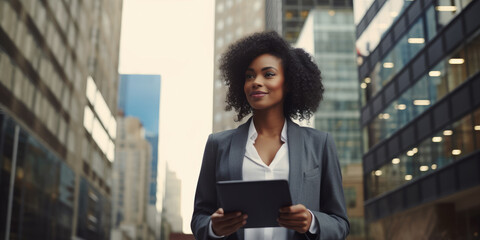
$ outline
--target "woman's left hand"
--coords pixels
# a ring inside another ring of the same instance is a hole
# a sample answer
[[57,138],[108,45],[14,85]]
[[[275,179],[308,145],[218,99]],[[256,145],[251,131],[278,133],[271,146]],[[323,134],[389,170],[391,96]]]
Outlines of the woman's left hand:
[[277,220],[281,226],[290,229],[294,230],[300,233],[304,233],[308,231],[312,222],[312,218],[311,214],[305,206],[301,204],[297,204],[292,206],[286,207],[280,209],[280,215]]

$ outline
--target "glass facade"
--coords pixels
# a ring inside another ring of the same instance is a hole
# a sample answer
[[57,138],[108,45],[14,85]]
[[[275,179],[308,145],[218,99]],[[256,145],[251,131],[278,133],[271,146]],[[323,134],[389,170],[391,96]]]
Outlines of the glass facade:
[[480,62],[480,31],[477,31],[466,43],[457,49],[434,67],[428,71],[426,75],[422,77],[410,88],[403,93],[399,98],[394,100],[388,107],[368,124],[368,141],[366,145],[370,148],[389,137],[397,131],[413,120],[449,93],[456,89],[460,85],[467,80],[467,76],[472,76],[478,73],[479,67],[474,64]]
[[[395,38],[399,40],[395,42],[389,51],[383,50],[384,54],[380,61],[374,64],[373,71],[362,82],[362,107],[370,100],[385,86],[392,80],[394,76],[398,73],[416,56],[418,52],[424,48],[425,44],[432,40],[436,35],[440,31],[460,12],[464,9],[469,2],[467,1],[461,4],[459,2],[455,5],[454,3],[443,3],[440,1],[428,7],[426,11],[416,20],[411,25],[401,36]],[[357,41],[357,49],[359,57],[363,58],[369,55],[373,51],[380,41],[380,38],[376,38],[374,47],[369,50],[364,49],[363,45],[370,46],[370,42],[363,43],[362,37],[366,34],[366,36],[372,36],[367,32],[368,28]],[[378,18],[380,22],[384,23],[379,14],[374,21]],[[377,26],[372,22],[370,26],[372,27]],[[383,41],[391,41],[390,38]],[[401,9],[405,9],[407,4]],[[395,1],[391,0],[391,2],[401,2]]]
[[[11,207],[10,234],[10,239],[69,239],[72,231],[75,174],[71,168],[51,151],[46,148],[34,137],[22,128],[19,132],[18,139],[15,139],[14,131],[18,125],[11,119],[0,113],[0,144],[0,162],[1,168],[0,181],[2,196],[0,200],[0,226],[0,234],[4,237],[7,224],[7,208]],[[8,194],[13,185],[13,195]],[[14,148],[16,142],[18,144],[16,152]],[[12,197],[11,206],[8,200]],[[13,156],[17,156],[14,162]]]
[[368,26],[363,32],[357,40],[356,44],[357,50],[360,56],[365,57],[369,56],[372,51],[376,48],[381,40],[385,35],[391,28],[393,24],[401,15],[405,9],[409,6],[412,1],[408,0],[387,0],[375,16]]
[[[480,122],[480,106],[477,93],[480,85],[479,60],[480,25],[477,18],[480,1],[439,1],[410,1],[396,14],[390,15],[391,21],[382,18],[381,13],[390,1],[386,1],[382,7],[381,1],[374,1],[381,9],[372,15],[370,10],[358,24],[369,24],[356,29],[366,29],[357,37],[357,51],[361,90],[363,149],[366,229],[370,239],[436,239],[440,238],[465,239],[474,239],[478,237],[477,227],[462,225],[478,222],[480,171],[480,146],[479,142]],[[377,22],[387,23],[388,27],[379,36],[364,36],[372,29],[378,28]]]
[[77,236],[84,239],[110,239],[111,221],[111,203],[110,198],[103,195],[90,184],[88,182],[85,178],[81,177],[80,184],[80,188],[79,209],[79,213],[77,217],[78,224],[77,231]]
[[333,136],[338,152],[339,161],[342,169],[343,182],[342,182],[346,199],[348,219],[354,219],[351,225],[349,238],[362,240],[365,236],[363,216],[363,199],[361,157],[361,136],[359,124],[359,91],[355,60],[353,13],[352,9],[342,8],[337,8],[333,5],[329,7],[318,7],[310,11],[309,16],[295,46],[302,48],[311,53],[322,73],[322,79],[325,89],[324,96],[319,108],[314,115],[313,126],[318,130],[327,132]]
[[315,115],[315,128],[321,130],[330,132],[333,136],[338,149],[343,149],[338,153],[342,168],[352,163],[361,163],[361,135],[358,123],[359,119],[358,88],[355,67],[354,34],[352,11],[336,9],[333,17],[329,11],[315,11],[313,16],[314,40],[314,56],[318,65],[322,72],[325,89],[324,99]]
[[[2,116],[0,136],[1,197],[0,218],[0,235],[9,239],[68,239],[76,236],[77,229],[83,227],[77,224],[79,195],[78,189],[80,176],[84,177],[105,199],[109,199],[111,166],[113,160],[115,123],[118,77],[118,55],[122,1],[92,1],[70,0],[47,1],[11,0],[0,0],[0,112]],[[87,80],[90,75],[96,86],[95,101],[88,101],[86,92]],[[84,126],[84,117],[91,119],[91,131]],[[14,128],[21,128],[18,140],[12,136]],[[109,232],[104,232],[103,239],[109,239]],[[13,153],[17,154],[17,162],[13,161]],[[85,113],[85,108],[91,109],[90,113]],[[12,150],[18,142],[18,150]],[[7,206],[11,198],[11,209]]]
[[419,144],[391,159],[391,162],[383,166],[377,170],[371,171],[366,178],[367,198],[373,198],[402,186],[403,185],[422,176],[424,176],[468,155],[479,149],[480,145],[474,137],[478,137],[480,130],[478,126],[476,131],[474,123],[479,123],[480,119],[475,119],[480,117],[480,107],[472,113],[468,114],[452,124],[448,127],[443,129],[423,140]]

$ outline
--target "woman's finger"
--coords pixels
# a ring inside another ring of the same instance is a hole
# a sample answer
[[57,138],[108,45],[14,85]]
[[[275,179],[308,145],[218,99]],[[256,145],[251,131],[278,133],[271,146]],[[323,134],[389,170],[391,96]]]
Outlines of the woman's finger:
[[234,212],[232,213],[220,214],[214,213],[211,217],[212,221],[229,221],[236,218],[241,217],[241,212]]
[[279,216],[279,218],[289,220],[308,220],[310,216],[310,212],[307,210],[303,212],[293,213],[281,213]]
[[301,204],[296,204],[298,205],[294,205],[286,207],[280,208],[280,213],[292,213],[301,212],[305,210],[306,210],[306,208],[305,206]]
[[214,222],[212,219],[212,227],[216,235],[229,235],[234,232],[235,232],[242,226],[246,224],[246,220],[248,216],[244,214],[236,218],[231,219],[227,221],[219,221]]

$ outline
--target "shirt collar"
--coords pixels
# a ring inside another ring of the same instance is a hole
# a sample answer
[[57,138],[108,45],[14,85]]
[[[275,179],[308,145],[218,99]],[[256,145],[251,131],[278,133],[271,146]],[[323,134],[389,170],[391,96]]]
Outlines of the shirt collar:
[[[248,134],[248,139],[252,140],[253,142],[254,144],[255,142],[255,141],[258,136],[258,134],[254,125],[254,123],[253,118],[250,122],[250,124]],[[286,143],[287,141],[287,120],[285,119],[281,134],[281,138],[282,142]]]

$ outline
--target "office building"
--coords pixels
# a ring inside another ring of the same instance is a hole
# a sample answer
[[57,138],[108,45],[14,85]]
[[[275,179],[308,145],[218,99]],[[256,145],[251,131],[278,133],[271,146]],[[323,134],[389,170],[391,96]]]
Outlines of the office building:
[[[280,18],[276,17],[274,20],[271,16],[278,16],[278,14],[268,14],[269,19],[267,19],[267,29],[276,31],[282,34],[286,41],[292,43],[296,43],[301,32],[304,24],[311,10],[317,7],[334,9],[341,8],[352,8],[352,0],[280,0],[282,6],[278,7],[273,5],[274,1],[269,1],[273,3],[267,7],[268,12],[281,10]],[[281,20],[281,24],[277,23]]]
[[343,176],[343,186],[346,200],[347,212],[350,222],[350,232],[349,239],[364,239],[364,219],[361,145],[361,134],[359,122],[360,117],[359,104],[359,89],[356,65],[355,36],[355,28],[353,20],[353,7],[329,5],[331,6],[318,6],[310,11],[295,45],[304,49],[312,55],[322,73],[322,81],[325,89],[324,96],[319,108],[311,120],[313,127],[319,130],[329,132],[333,137],[336,145]]
[[[138,118],[132,117],[125,117],[119,116],[117,119],[118,127],[117,136],[116,159],[113,164],[112,213],[112,226],[113,224],[112,236],[126,234],[131,239],[156,239],[155,233],[156,223],[149,219],[148,215],[151,210],[149,207],[150,197],[150,188],[152,151],[150,143],[145,138],[145,130]],[[123,239],[119,237],[116,238],[112,237],[112,239]]]
[[149,204],[155,205],[157,201],[158,149],[159,123],[160,97],[161,75],[121,74],[119,87],[118,106],[119,111],[126,117],[131,116],[139,118],[145,130],[145,137],[150,144],[152,149],[151,174],[149,193]]
[[[365,212],[369,239],[477,239],[480,231],[480,128],[480,17],[480,1],[438,1],[426,0],[406,1],[388,0],[384,1],[372,0],[367,7],[356,10],[357,60],[361,91],[361,121],[363,136],[363,172],[365,191]],[[360,6],[365,1],[355,1],[354,7]]]
[[167,164],[165,184],[165,197],[163,206],[162,217],[162,225],[163,229],[162,234],[163,239],[169,239],[172,233],[182,233],[183,220],[181,216],[181,180],[177,177],[176,172],[169,169]]
[[215,31],[214,54],[215,60],[214,64],[213,117],[213,132],[217,132],[229,129],[235,128],[242,122],[235,122],[236,116],[235,111],[225,111],[226,104],[225,102],[227,89],[223,81],[220,77],[219,66],[219,61],[221,56],[227,49],[229,45],[241,38],[252,33],[265,30],[265,0],[251,0],[247,1],[235,0],[215,0]]
[[118,55],[122,1],[81,1],[77,0],[53,1],[1,0],[0,5],[0,204],[0,237],[7,239],[109,239],[110,232],[111,186],[110,178],[115,149],[117,88],[118,82]]

